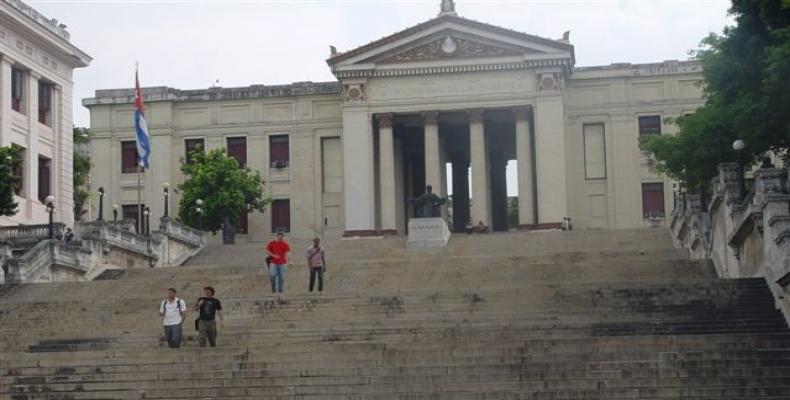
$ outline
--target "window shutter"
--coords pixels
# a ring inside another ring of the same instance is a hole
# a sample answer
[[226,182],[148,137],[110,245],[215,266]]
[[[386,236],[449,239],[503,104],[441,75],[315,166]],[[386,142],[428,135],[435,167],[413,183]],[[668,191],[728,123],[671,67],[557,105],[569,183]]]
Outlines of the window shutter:
[[242,137],[237,137],[233,138],[227,138],[227,151],[228,155],[234,158],[238,163],[242,167],[246,167],[247,161],[247,154],[246,138]]
[[284,162],[284,166],[287,166],[289,163],[289,139],[288,135],[274,135],[270,137],[270,162],[274,167],[274,163],[279,161]]

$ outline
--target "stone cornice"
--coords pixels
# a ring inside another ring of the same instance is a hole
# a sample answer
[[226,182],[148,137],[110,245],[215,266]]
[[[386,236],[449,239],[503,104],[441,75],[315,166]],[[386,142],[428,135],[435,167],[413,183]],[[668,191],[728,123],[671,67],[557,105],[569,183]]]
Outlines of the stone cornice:
[[[167,87],[151,87],[143,88],[144,102],[169,101],[210,101],[251,99],[326,94],[342,94],[342,85],[338,82],[297,82],[292,84],[280,85],[254,85],[246,87],[228,88],[217,87],[205,89],[191,90],[183,90]],[[131,104],[134,100],[134,88],[125,88],[122,89],[96,90],[94,98],[86,98],[81,101],[84,106],[90,106],[104,104]]]
[[571,65],[570,59],[551,59],[529,60],[521,62],[515,62],[484,64],[458,65],[451,65],[424,67],[381,69],[342,70],[334,72],[338,79],[380,77],[390,77],[420,75],[429,75],[453,73],[478,72],[509,70],[518,70],[545,67],[562,67],[566,69],[570,69]]

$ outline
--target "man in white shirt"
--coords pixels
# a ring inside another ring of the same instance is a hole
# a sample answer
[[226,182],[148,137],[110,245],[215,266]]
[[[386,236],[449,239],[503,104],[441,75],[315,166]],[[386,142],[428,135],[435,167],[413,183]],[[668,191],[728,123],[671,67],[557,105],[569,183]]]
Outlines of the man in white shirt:
[[185,317],[186,306],[185,301],[176,297],[177,290],[170,287],[167,291],[167,297],[161,301],[160,306],[159,313],[163,318],[164,331],[166,339],[170,348],[179,348],[181,343],[182,335],[182,324]]

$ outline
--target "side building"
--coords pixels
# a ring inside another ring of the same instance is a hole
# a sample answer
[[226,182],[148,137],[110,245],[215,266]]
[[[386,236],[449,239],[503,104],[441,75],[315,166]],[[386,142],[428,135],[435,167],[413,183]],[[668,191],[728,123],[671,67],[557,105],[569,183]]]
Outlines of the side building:
[[17,214],[11,217],[0,217],[0,225],[47,223],[48,216],[44,201],[50,194],[55,198],[54,219],[70,225],[74,222],[72,173],[73,149],[72,130],[73,90],[73,69],[89,66],[92,58],[72,44],[66,26],[44,16],[19,0],[1,0],[0,5],[0,146],[18,145],[22,150],[23,164],[16,172],[22,183],[14,197],[19,206]]
[[[226,148],[239,162],[261,172],[274,203],[266,213],[249,215],[242,229],[250,240],[262,240],[281,227],[300,237],[319,235],[367,236],[405,233],[411,209],[408,199],[420,194],[429,183],[439,195],[452,195],[452,208],[446,216],[454,231],[481,221],[495,230],[559,228],[567,216],[577,229],[628,228],[663,224],[672,201],[672,182],[653,173],[650,159],[637,148],[641,136],[674,133],[666,118],[684,115],[702,105],[701,66],[691,61],[670,61],[648,64],[616,64],[598,67],[575,67],[574,47],[566,36],[555,41],[459,17],[449,2],[438,17],[349,51],[332,53],[327,62],[338,82],[184,90],[161,87],[144,89],[153,147],[152,171],[144,177],[145,202],[156,216],[162,214],[162,184],[182,182],[177,163],[192,147]],[[92,149],[95,165],[92,183],[106,187],[109,201],[123,207],[123,214],[134,219],[138,179],[134,173],[133,90],[97,90],[95,97],[82,101],[91,111]],[[518,226],[508,216],[508,193],[518,193]],[[505,178],[508,165],[517,171],[515,182]]]

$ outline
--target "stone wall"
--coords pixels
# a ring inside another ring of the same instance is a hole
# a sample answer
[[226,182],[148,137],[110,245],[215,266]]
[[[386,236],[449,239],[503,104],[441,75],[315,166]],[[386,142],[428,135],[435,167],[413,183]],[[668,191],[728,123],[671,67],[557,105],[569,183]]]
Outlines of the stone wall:
[[787,168],[761,168],[754,172],[754,186],[748,193],[740,193],[736,163],[724,163],[719,165],[719,174],[713,181],[712,199],[704,209],[699,195],[678,195],[672,217],[671,226],[673,237],[677,246],[687,248],[694,259],[711,259],[720,277],[725,278],[764,277],[773,293],[778,306],[790,323],[790,228],[790,187]]

